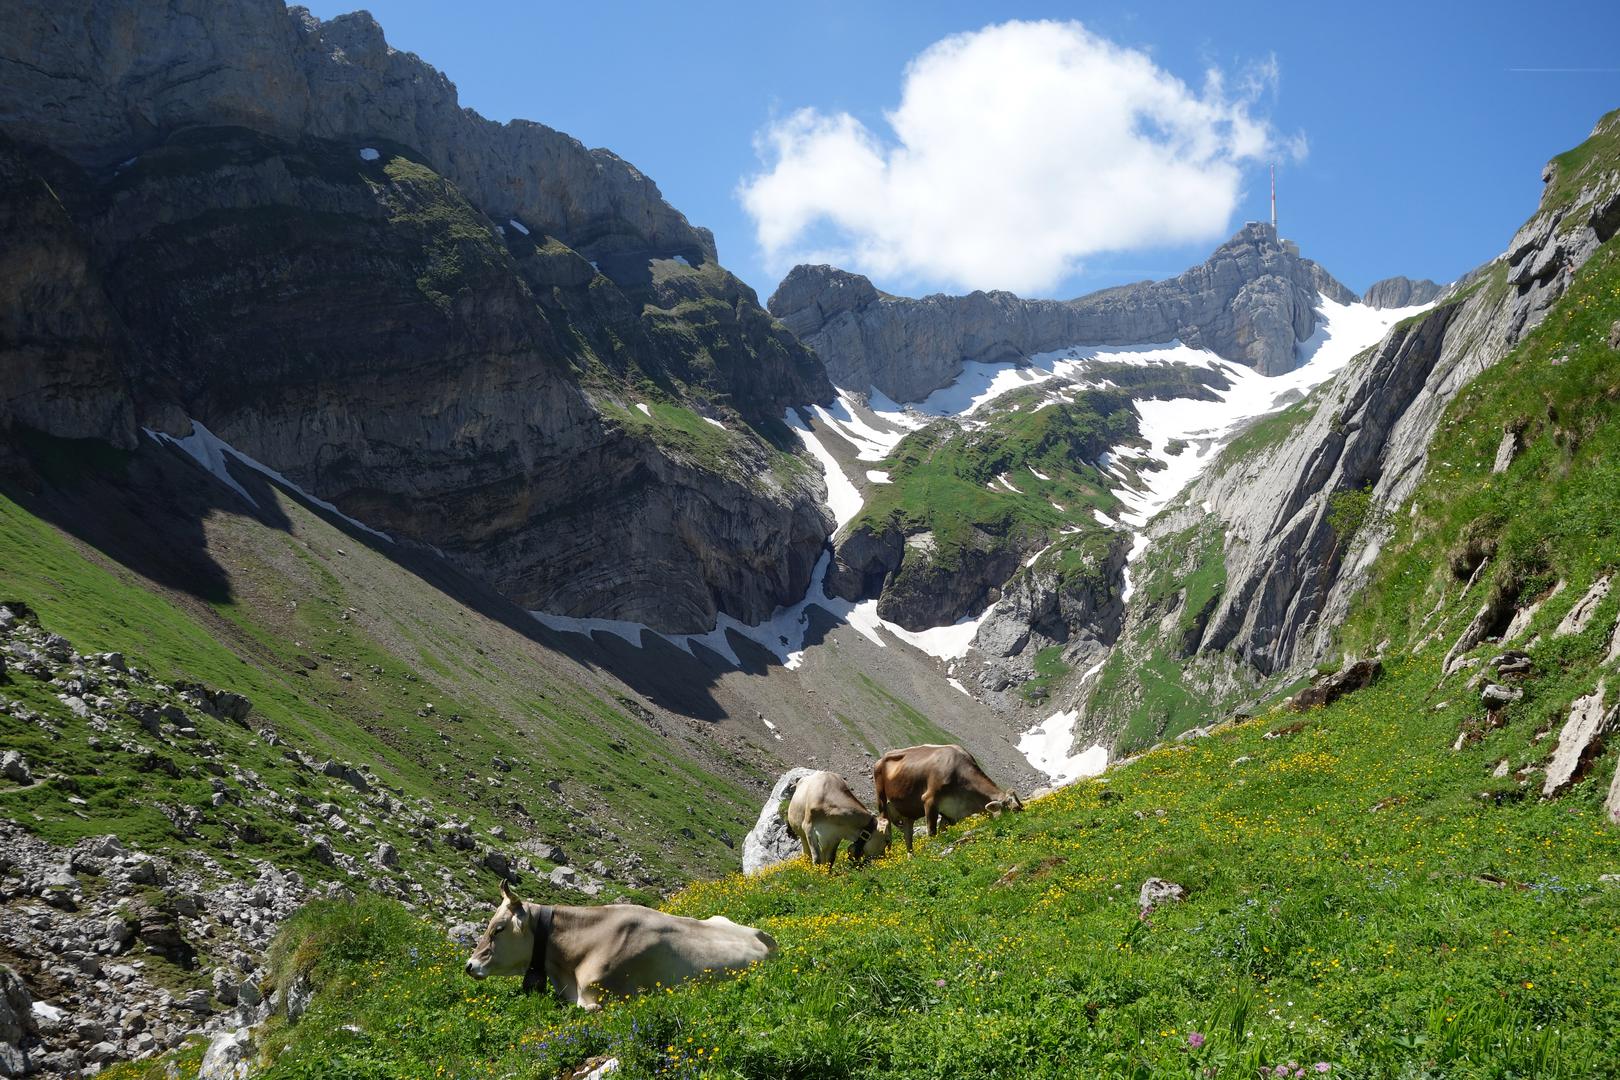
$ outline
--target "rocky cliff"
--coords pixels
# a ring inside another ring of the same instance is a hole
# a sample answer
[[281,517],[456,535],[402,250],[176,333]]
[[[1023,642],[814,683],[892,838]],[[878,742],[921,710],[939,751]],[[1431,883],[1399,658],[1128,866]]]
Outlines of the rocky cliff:
[[817,351],[835,384],[862,391],[872,386],[898,401],[918,400],[957,377],[964,362],[1014,361],[1038,353],[1077,344],[1111,345],[1182,341],[1272,375],[1290,370],[1298,363],[1296,345],[1314,332],[1319,296],[1347,304],[1356,298],[1314,262],[1303,258],[1266,223],[1249,223],[1201,264],[1174,278],[1113,288],[1069,301],[1027,300],[1002,291],[909,299],[879,293],[866,278],[827,266],[798,266],[788,274],[768,303],[773,314]]
[[1410,307],[1431,303],[1441,295],[1445,287],[1427,279],[1415,280],[1402,276],[1396,276],[1377,281],[1365,291],[1361,299],[1364,304],[1377,309]]
[[[1468,383],[1507,354],[1563,294],[1577,269],[1620,228],[1620,112],[1603,118],[1587,143],[1549,164],[1541,206],[1499,257],[1453,285],[1432,310],[1398,324],[1378,346],[1358,356],[1338,377],[1246,438],[1240,438],[1153,523],[1140,574],[1163,568],[1167,585],[1133,603],[1119,647],[1090,702],[1089,731],[1116,733],[1143,701],[1132,675],[1179,655],[1181,686],[1192,687],[1216,710],[1241,701],[1267,679],[1285,678],[1333,654],[1338,628],[1406,501],[1429,467],[1429,446],[1446,407]],[[1166,651],[1165,618],[1180,618],[1185,635]]]
[[831,394],[822,366],[716,261],[712,239],[663,201],[655,185],[626,162],[535,123],[494,124],[459,106],[453,84],[413,55],[392,50],[364,12],[325,22],[275,2],[38,5],[7,2],[0,65],[0,213],[18,240],[1,257],[0,345],[10,377],[0,396],[0,422],[131,445],[140,426],[185,436],[194,419],[231,445],[395,539],[432,547],[524,606],[562,614],[637,620],[668,631],[706,631],[721,610],[749,623],[802,596],[831,527],[820,479],[779,421],[785,408]]

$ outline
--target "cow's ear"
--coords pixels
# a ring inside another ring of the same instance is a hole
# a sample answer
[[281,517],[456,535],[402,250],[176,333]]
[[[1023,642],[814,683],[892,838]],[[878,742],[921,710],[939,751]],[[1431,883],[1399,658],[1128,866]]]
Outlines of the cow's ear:
[[507,882],[503,880],[500,884],[500,887],[503,900],[514,909],[521,911],[522,907],[522,902],[512,893]]

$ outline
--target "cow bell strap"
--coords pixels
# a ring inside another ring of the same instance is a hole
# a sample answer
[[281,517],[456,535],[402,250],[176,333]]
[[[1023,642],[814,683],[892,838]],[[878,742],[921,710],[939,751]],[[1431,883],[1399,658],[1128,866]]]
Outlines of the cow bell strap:
[[528,993],[544,989],[547,981],[545,967],[547,948],[552,931],[554,912],[554,907],[547,905],[539,906],[539,914],[536,922],[534,948],[529,965],[525,973],[522,988],[523,992]]

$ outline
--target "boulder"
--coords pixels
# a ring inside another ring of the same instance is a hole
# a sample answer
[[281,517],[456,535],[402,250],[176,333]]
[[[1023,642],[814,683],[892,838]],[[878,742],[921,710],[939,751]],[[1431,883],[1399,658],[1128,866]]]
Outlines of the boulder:
[[19,975],[10,966],[0,966],[0,1076],[22,1076],[34,1071],[38,1064],[31,1059],[31,1049],[38,1036],[38,1030],[34,1016],[32,995]]
[[1314,707],[1327,705],[1347,694],[1364,688],[1372,684],[1382,672],[1381,661],[1375,658],[1360,660],[1346,665],[1338,671],[1317,677],[1310,686],[1296,694],[1289,704],[1292,709],[1302,712]]
[[1597,608],[1607,596],[1611,585],[1611,577],[1606,575],[1594,582],[1587,592],[1570,610],[1560,622],[1554,632],[1554,637],[1580,633],[1586,629]]
[[248,1075],[251,1064],[251,1030],[244,1027],[231,1032],[216,1034],[207,1048],[197,1075],[198,1080],[243,1080]]
[[1156,908],[1165,904],[1183,901],[1187,896],[1187,890],[1182,885],[1160,878],[1155,877],[1145,880],[1139,892],[1138,904],[1140,917],[1145,918]]
[[1542,796],[1551,797],[1560,794],[1577,780],[1601,750],[1603,736],[1612,725],[1619,707],[1603,710],[1605,683],[1600,680],[1597,687],[1591,694],[1578,698],[1572,703],[1569,716],[1559,734],[1557,744],[1547,765]]
[[1523,690],[1494,683],[1485,685],[1481,693],[1482,701],[1486,707],[1494,710],[1521,699],[1524,695]]
[[8,750],[0,758],[0,775],[19,784],[30,784],[34,781],[27,759],[17,750]]
[[756,873],[769,866],[786,861],[802,853],[802,846],[788,828],[783,811],[783,803],[792,797],[798,782],[816,770],[799,767],[790,770],[779,777],[764,803],[754,826],[744,839],[742,865],[744,874]]

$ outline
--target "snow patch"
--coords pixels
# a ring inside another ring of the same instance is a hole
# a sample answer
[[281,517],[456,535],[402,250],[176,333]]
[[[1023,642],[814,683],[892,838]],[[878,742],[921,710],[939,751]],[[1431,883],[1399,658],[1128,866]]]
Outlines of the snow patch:
[[876,484],[891,484],[892,482],[889,472],[877,470],[867,470],[866,475],[869,482]]
[[651,410],[648,404],[638,402],[635,407],[650,418],[652,414]]
[[369,162],[378,160],[380,156],[380,152],[376,149],[371,147],[363,147],[358,150],[358,155],[361,160]]
[[957,679],[953,677],[948,677],[947,682],[954,688],[966,696],[972,698],[973,696],[969,690]]
[[1048,481],[1052,478],[1036,469],[1035,469],[1033,465],[1028,466],[1030,472],[1039,479],[1043,481]]
[[725,424],[718,420],[710,417],[701,417],[705,422],[721,430],[728,430]]
[[860,510],[863,500],[855,486],[844,473],[836,460],[794,410],[790,408],[783,413],[786,424],[795,431],[811,453],[822,464],[828,489],[828,507],[833,513],[836,521],[835,532],[853,519]]
[[390,543],[395,543],[390,535],[375,529],[345,514],[331,503],[313,495],[287,479],[284,475],[237,450],[216,436],[200,422],[192,419],[192,434],[182,439],[150,429],[142,429],[155,440],[177,446],[258,510],[259,505],[231,475],[227,466],[226,455],[233,457],[241,464],[258,472],[295,494],[304,501],[328,512],[360,530]]
[[683,256],[678,254],[671,257],[673,261],[683,266],[690,267],[691,263]]
[[509,224],[521,234],[525,236],[530,235],[530,230],[514,218],[509,220]]
[[1077,755],[1069,753],[1073,742],[1073,728],[1080,712],[1076,710],[1056,712],[1045,721],[1022,734],[1017,745],[1019,750],[1034,768],[1046,775],[1059,786],[1069,784],[1080,778],[1099,775],[1107,769],[1109,751],[1103,746],[1095,745]]

